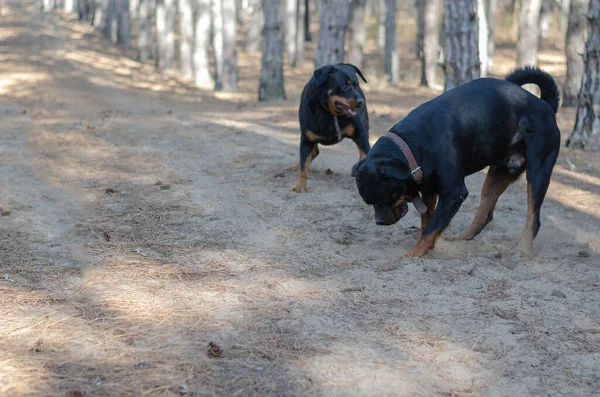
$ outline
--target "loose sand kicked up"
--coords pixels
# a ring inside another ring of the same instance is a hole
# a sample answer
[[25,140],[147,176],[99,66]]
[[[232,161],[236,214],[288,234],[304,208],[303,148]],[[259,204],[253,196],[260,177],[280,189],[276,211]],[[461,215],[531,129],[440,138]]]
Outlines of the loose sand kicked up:
[[[288,100],[274,103],[256,102],[258,54],[240,54],[241,92],[231,95],[198,90],[157,73],[152,66],[138,63],[103,40],[90,28],[61,13],[39,13],[29,2],[13,2],[3,5],[0,20],[0,113],[2,117],[0,149],[0,396],[23,396],[596,396],[600,394],[600,173],[598,156],[562,149],[545,205],[534,259],[526,259],[513,252],[526,218],[526,195],[523,180],[510,187],[499,201],[494,220],[474,241],[453,243],[441,239],[437,248],[423,259],[402,258],[417,236],[418,219],[415,210],[393,227],[376,227],[370,209],[361,201],[349,172],[359,155],[350,141],[323,150],[311,167],[308,194],[289,192],[296,175],[286,167],[297,161],[298,142],[297,107],[300,90],[311,73],[310,56],[302,69],[286,71]],[[374,73],[376,54],[368,56],[366,95],[372,121],[372,143],[411,109],[436,94],[417,87],[410,74],[400,88],[379,88]],[[467,227],[476,210],[484,172],[468,178],[470,195],[445,235],[457,235]],[[562,52],[545,47],[540,55],[542,66],[560,80],[564,75]],[[513,47],[499,45],[495,73],[503,74],[512,64]],[[573,123],[573,110],[560,110],[559,123],[566,138]],[[409,55],[413,47],[409,37],[400,46]]]

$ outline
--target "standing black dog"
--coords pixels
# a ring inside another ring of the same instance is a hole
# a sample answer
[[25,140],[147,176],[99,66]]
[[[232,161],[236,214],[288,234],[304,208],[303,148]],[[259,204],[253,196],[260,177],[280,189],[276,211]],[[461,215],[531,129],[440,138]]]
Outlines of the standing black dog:
[[[436,241],[455,215],[468,194],[464,178],[490,165],[482,191],[480,206],[470,227],[459,239],[471,240],[492,220],[494,208],[499,197],[523,172],[527,170],[528,214],[525,228],[519,243],[519,250],[531,254],[532,243],[540,228],[540,211],[560,148],[560,133],[555,117],[559,103],[559,93],[553,78],[548,74],[536,68],[515,69],[505,80],[482,78],[457,87],[416,108],[376,143],[366,158],[358,162],[353,169],[360,195],[366,203],[374,206],[377,225],[393,225],[408,212],[407,202],[412,202],[421,214],[421,228],[416,243],[407,256],[422,256],[434,247]],[[521,88],[526,83],[537,84],[541,90],[541,99]]]
[[350,64],[326,65],[315,71],[312,77],[305,87],[302,93],[299,111],[299,119],[301,132],[300,157],[297,182],[291,189],[296,192],[305,192],[308,178],[308,170],[312,161],[319,153],[318,144],[329,145],[336,144],[346,137],[352,139],[358,147],[360,159],[364,158],[369,151],[370,147],[368,135],[369,125],[367,108],[364,95],[359,85],[357,74],[366,84],[366,80],[359,69],[355,66]]

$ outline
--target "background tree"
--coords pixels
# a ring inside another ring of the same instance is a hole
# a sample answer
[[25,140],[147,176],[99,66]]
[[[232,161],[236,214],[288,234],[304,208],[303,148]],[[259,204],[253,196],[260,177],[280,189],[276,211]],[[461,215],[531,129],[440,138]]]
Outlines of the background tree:
[[488,61],[488,70],[492,69],[493,61],[493,57],[495,50],[495,40],[494,36],[496,23],[496,18],[498,7],[498,0],[486,0],[486,8],[487,26],[488,32],[487,41],[488,47],[487,51]]
[[139,0],[138,9],[138,27],[137,47],[139,60],[143,61],[152,58],[152,21],[151,17],[154,6],[154,0]]
[[256,52],[260,47],[260,38],[264,22],[262,0],[250,0],[251,4],[251,7],[249,12],[250,16],[250,20],[246,40],[246,52]]
[[103,32],[105,31],[105,27],[107,14],[108,4],[108,0],[89,0],[93,2],[94,6],[93,21],[93,25],[99,30]]
[[114,44],[117,43],[118,38],[117,34],[118,24],[118,11],[117,0],[108,0],[108,4],[106,14],[106,18],[103,31],[104,35]]
[[517,66],[537,66],[537,58],[539,38],[539,18],[542,4],[542,0],[522,0],[519,15],[519,29],[517,45]]
[[385,51],[385,42],[386,34],[385,30],[386,22],[386,2],[389,0],[372,0],[374,1],[378,1],[378,22],[379,20],[378,29],[378,42],[379,48],[383,51]]
[[161,69],[172,69],[174,65],[175,49],[174,29],[175,7],[175,0],[156,0],[156,6],[155,19],[156,26],[157,66]]
[[74,0],[63,0],[63,8],[64,8],[66,12],[75,12],[76,6],[76,1]]
[[600,150],[600,0],[590,0],[589,6],[588,19],[588,36],[583,55],[584,71],[579,97],[575,127],[571,135],[565,144],[570,147],[596,151]]
[[292,67],[300,66],[302,62],[304,54],[304,41],[305,37],[304,32],[304,19],[303,17],[305,5],[305,0],[286,0],[286,19],[285,23],[286,27],[285,31],[286,31],[285,37],[286,45],[287,63]]
[[563,106],[568,107],[575,107],[577,104],[577,98],[583,75],[584,69],[584,65],[582,55],[585,49],[585,40],[584,36],[586,21],[586,14],[589,4],[589,0],[571,0],[568,26],[566,36],[566,42],[565,46],[567,71],[565,84],[563,92]]
[[223,30],[223,54],[224,58],[222,80],[222,89],[225,91],[236,91],[238,83],[237,56],[237,24],[235,0],[222,0]]
[[264,0],[264,12],[263,47],[261,65],[261,72],[258,93],[259,101],[282,99],[286,98],[284,86],[283,65],[283,51],[284,29],[283,19],[281,9],[281,0]]
[[211,0],[212,44],[214,59],[214,80],[215,84],[214,89],[220,91],[223,87],[224,61],[224,43],[223,20],[223,13],[222,0]]
[[396,42],[396,15],[397,7],[396,0],[386,0],[385,5],[386,12],[385,25],[385,56],[384,67],[387,81],[392,84],[397,84],[399,81],[399,61]]
[[118,2],[117,7],[118,17],[117,38],[117,42],[125,49],[129,49],[131,45],[131,25],[130,4],[130,0],[117,0]]
[[477,8],[478,30],[478,46],[480,65],[480,77],[486,77],[489,69],[488,44],[488,39],[489,35],[487,14],[486,9],[485,0],[477,0]]
[[312,41],[312,36],[310,30],[310,0],[305,0],[304,22],[304,27],[305,41],[309,42]]
[[365,22],[364,24],[366,0],[352,0],[350,7],[349,21],[348,25],[349,35],[349,45],[348,62],[355,65],[361,69],[363,66],[363,58],[364,46],[366,39]]
[[318,43],[313,66],[317,69],[328,64],[334,64],[342,62],[344,58],[344,50],[345,40],[349,11],[347,0],[321,0],[320,11],[320,26],[318,38]]
[[210,6],[212,0],[196,0],[194,53],[193,55],[194,61],[194,81],[196,85],[202,88],[213,88],[215,83],[210,73],[209,49],[210,49],[211,11]]
[[178,0],[179,26],[180,71],[183,78],[190,81],[193,77],[193,56],[194,34],[194,20],[192,4],[192,0]]
[[445,79],[445,91],[465,83],[480,76],[480,63],[478,53],[478,22],[476,17],[477,13],[477,4],[476,0],[444,0],[444,5],[442,26],[443,34],[444,67]]
[[436,79],[439,53],[438,32],[438,10],[439,0],[417,0],[418,24],[417,53],[419,57],[421,65],[421,86],[436,87]]

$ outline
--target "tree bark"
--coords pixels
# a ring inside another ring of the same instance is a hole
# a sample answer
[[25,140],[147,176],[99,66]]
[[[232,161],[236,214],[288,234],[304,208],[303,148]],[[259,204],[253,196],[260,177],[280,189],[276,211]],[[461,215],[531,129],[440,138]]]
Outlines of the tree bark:
[[309,42],[312,41],[312,35],[310,31],[310,0],[305,0],[304,22],[304,27],[305,41]]
[[211,17],[210,0],[196,0],[195,38],[194,49],[194,83],[201,88],[210,89],[214,88],[214,81],[210,73],[209,49],[210,43],[210,25]]
[[417,52],[421,63],[421,86],[436,87],[437,64],[439,53],[438,34],[437,30],[438,0],[418,0],[418,19],[419,23],[418,44]]
[[224,60],[224,47],[223,24],[223,17],[222,0],[212,0],[211,3],[212,35],[212,45],[214,53],[214,72],[215,90],[221,90],[223,86]]
[[302,15],[304,14],[305,0],[286,0],[286,10],[285,35],[287,62],[290,67],[297,67],[301,65],[304,53],[304,22],[302,19]]
[[138,55],[140,61],[144,61],[152,58],[152,25],[151,14],[153,7],[153,0],[139,0],[139,7],[138,11],[139,19],[139,31],[137,39]]
[[381,51],[385,51],[385,41],[386,35],[385,31],[386,19],[386,0],[372,0],[379,2],[378,7],[378,19],[379,23],[378,28],[378,44]]
[[263,15],[263,11],[262,0],[252,0],[252,7],[250,13],[250,22],[246,40],[246,52],[256,52],[260,47],[260,39],[264,21]]
[[600,0],[590,0],[589,7],[589,11],[587,15],[588,21],[588,32],[585,50],[583,54],[584,72],[579,97],[575,127],[571,135],[565,144],[570,147],[596,151],[600,151]]
[[317,49],[315,55],[314,65],[316,69],[329,64],[334,64],[343,62],[345,40],[349,11],[347,4],[347,0],[321,0],[320,26]]
[[527,0],[522,2],[521,8],[519,14],[519,29],[517,45],[517,65],[521,67],[524,66],[537,66],[537,57],[539,37],[539,19],[542,2],[542,0]]
[[495,52],[495,40],[494,36],[495,30],[495,21],[497,13],[498,5],[498,0],[486,0],[486,11],[488,34],[488,71],[491,70],[493,63],[493,56]]
[[286,98],[284,86],[283,63],[283,54],[284,26],[281,7],[281,0],[264,0],[264,12],[263,47],[261,65],[261,72],[258,91],[259,101],[264,101],[282,99]]
[[385,55],[384,68],[387,80],[391,84],[397,84],[399,81],[399,59],[397,51],[396,38],[396,0],[386,0],[385,36]]
[[348,26],[349,32],[349,48],[348,61],[359,68],[363,68],[363,50],[366,39],[366,34],[364,21],[366,0],[353,0],[350,7],[349,22]]
[[540,38],[547,39],[551,21],[550,20],[553,3],[554,0],[542,0],[542,4],[540,12],[540,18],[539,22],[540,30]]
[[105,36],[112,42],[110,43],[116,44],[118,40],[118,9],[117,0],[108,0],[108,6],[106,15],[106,19],[103,32]]
[[572,0],[570,4],[569,21],[566,36],[566,59],[567,69],[566,80],[563,92],[563,107],[573,107],[577,106],[578,93],[580,88],[584,70],[584,66],[582,54],[585,52],[585,37],[586,14],[589,4],[589,0]]
[[570,12],[570,8],[571,0],[561,0],[561,32],[565,32],[567,30],[568,26]]
[[131,45],[131,27],[130,4],[130,0],[118,0],[118,15],[117,42],[125,49],[129,49]]
[[443,33],[444,66],[445,78],[445,89],[446,91],[459,85],[463,84],[480,76],[480,63],[478,53],[478,35],[477,4],[476,0],[444,0],[444,7],[442,27]]
[[223,55],[224,59],[223,66],[222,85],[221,90],[230,92],[237,91],[238,87],[237,52],[237,22],[235,0],[222,0],[223,14]]
[[64,0],[63,7],[64,8],[66,12],[75,12],[75,0]]
[[93,25],[98,29],[104,33],[106,22],[107,13],[108,7],[108,0],[94,0],[93,2],[95,7],[93,17]]
[[477,7],[478,29],[478,45],[480,65],[480,77],[486,77],[489,69],[488,46],[488,39],[489,35],[488,28],[488,22],[485,4],[485,0],[477,0]]
[[156,5],[156,30],[157,52],[157,66],[161,69],[172,69],[174,65],[175,44],[174,39],[174,28],[175,6],[174,0],[157,0]]
[[192,0],[178,0],[180,39],[179,45],[180,51],[180,68],[183,79],[190,80],[193,78],[193,61],[192,56],[194,37],[194,22],[192,4]]

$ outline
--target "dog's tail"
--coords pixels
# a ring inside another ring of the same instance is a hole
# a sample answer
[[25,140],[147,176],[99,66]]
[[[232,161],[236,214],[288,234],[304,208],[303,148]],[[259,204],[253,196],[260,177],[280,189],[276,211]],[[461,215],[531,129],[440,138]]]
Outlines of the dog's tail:
[[547,102],[552,108],[555,114],[557,113],[559,105],[560,97],[559,90],[552,76],[538,68],[532,67],[523,67],[515,70],[506,76],[505,80],[520,86],[524,84],[536,84],[541,89],[541,99]]

